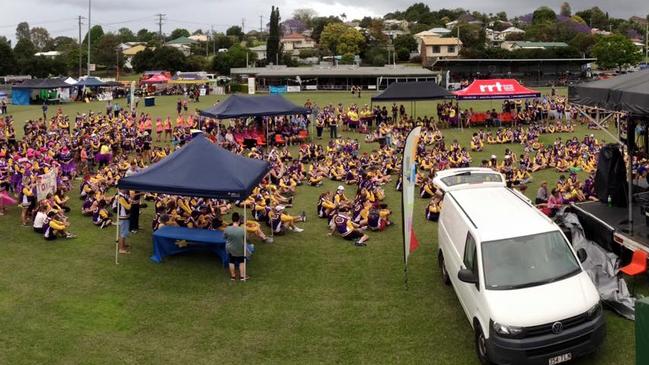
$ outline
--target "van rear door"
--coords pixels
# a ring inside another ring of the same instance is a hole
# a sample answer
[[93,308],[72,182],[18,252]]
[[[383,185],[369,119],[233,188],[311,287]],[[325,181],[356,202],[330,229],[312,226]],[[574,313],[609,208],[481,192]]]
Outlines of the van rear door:
[[492,187],[496,186],[501,187],[505,187],[506,185],[503,175],[498,172],[488,168],[460,168],[456,169],[450,169],[441,171],[436,174],[433,182],[435,186],[445,192],[476,187]]

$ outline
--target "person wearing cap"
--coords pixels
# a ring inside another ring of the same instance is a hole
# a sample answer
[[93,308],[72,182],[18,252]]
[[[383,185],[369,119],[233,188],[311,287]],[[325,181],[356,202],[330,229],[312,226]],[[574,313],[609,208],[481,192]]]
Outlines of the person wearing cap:
[[340,184],[337,188],[336,193],[334,197],[334,203],[338,206],[340,206],[349,203],[349,199],[344,195],[344,187]]
[[285,231],[287,229],[298,233],[303,232],[303,229],[296,226],[295,223],[306,221],[306,216],[304,212],[299,216],[293,216],[285,212],[285,206],[281,205],[275,206],[275,211],[271,215],[271,226],[275,234],[283,234]]

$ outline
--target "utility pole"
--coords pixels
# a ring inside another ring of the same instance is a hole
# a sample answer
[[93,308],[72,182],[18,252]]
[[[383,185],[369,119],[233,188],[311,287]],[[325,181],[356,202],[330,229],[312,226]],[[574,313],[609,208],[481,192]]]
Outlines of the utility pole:
[[259,16],[260,22],[259,32],[262,33],[263,31],[263,15],[261,15]]
[[242,18],[241,25],[241,29],[242,33],[246,34],[245,33],[245,18]]
[[91,4],[91,0],[88,0],[88,32],[87,37],[88,43],[87,41],[88,46],[87,63],[87,74],[88,78],[90,76],[91,54]]
[[78,77],[79,79],[82,75],[82,33],[81,29],[83,22],[82,24],[82,19],[86,19],[84,17],[80,16],[78,16],[78,26],[79,32],[78,36],[79,48],[79,68]]
[[162,34],[162,26],[166,16],[166,14],[159,13],[159,14],[154,15],[157,17],[157,21],[159,30],[158,34],[159,38],[163,45],[165,43]]
[[649,62],[649,19],[645,26],[646,30],[645,31],[645,62]]

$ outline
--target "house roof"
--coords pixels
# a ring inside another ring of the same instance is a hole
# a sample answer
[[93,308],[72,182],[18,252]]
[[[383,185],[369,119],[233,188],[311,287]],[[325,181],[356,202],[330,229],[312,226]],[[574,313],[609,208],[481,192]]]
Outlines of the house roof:
[[186,37],[182,36],[182,37],[177,38],[166,43],[168,45],[176,45],[174,44],[180,45],[184,45],[196,43],[197,42],[193,40],[188,37]]
[[146,49],[146,46],[144,45],[137,45],[122,51],[122,53],[123,55],[128,56],[133,56],[138,53]]
[[304,40],[308,39],[307,37],[301,34],[297,33],[289,33],[291,34],[284,35],[281,39],[281,41],[291,41]]
[[512,41],[512,46],[517,46],[521,48],[553,48],[568,47],[568,44],[564,42],[541,42],[519,41],[514,41],[513,43]]
[[432,77],[438,75],[439,73],[420,67],[399,66],[395,67],[391,66],[379,67],[364,67],[339,65],[327,67],[320,66],[304,67],[279,67],[239,68],[231,68],[230,72],[234,75],[255,75],[258,77],[316,77],[320,76],[325,77],[426,77]]
[[431,36],[422,36],[421,39],[424,45],[428,46],[431,45],[462,45],[462,41],[459,39],[455,37],[446,37],[446,38]]
[[428,30],[423,31],[416,34],[415,35],[416,37],[431,36],[435,36],[448,34],[452,31],[445,28],[441,28],[437,27],[439,28],[432,28]]
[[525,31],[519,28],[515,27],[511,26],[513,27],[509,27],[502,31],[500,32],[503,33],[525,33]]

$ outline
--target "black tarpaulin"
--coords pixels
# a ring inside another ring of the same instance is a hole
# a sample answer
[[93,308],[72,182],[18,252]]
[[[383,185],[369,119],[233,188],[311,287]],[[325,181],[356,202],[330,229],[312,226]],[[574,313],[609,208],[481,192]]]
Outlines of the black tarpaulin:
[[227,119],[245,117],[268,116],[284,115],[309,114],[309,110],[299,106],[285,99],[281,95],[252,96],[232,95],[227,99],[213,107],[200,112],[201,116],[220,119]]
[[602,108],[611,111],[621,111],[630,113],[639,116],[649,116],[649,69],[618,76],[610,79],[584,83],[568,87],[569,102],[575,104]]
[[396,101],[408,101],[449,99],[456,98],[453,94],[431,81],[424,81],[420,82],[407,82],[401,83],[399,82],[390,84],[383,92],[371,98],[371,102]]

